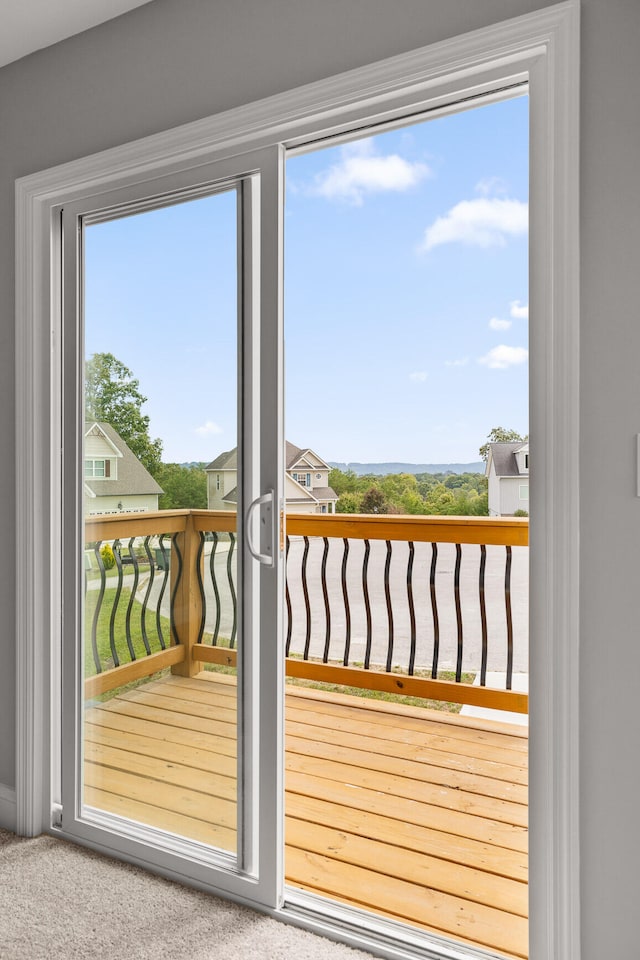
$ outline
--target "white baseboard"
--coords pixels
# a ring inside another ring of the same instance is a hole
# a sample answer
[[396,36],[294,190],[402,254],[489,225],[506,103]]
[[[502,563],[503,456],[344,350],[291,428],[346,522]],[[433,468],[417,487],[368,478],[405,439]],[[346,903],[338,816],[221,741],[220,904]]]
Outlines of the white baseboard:
[[0,827],[15,832],[17,820],[17,816],[16,793],[14,789],[10,788],[4,784],[0,783]]

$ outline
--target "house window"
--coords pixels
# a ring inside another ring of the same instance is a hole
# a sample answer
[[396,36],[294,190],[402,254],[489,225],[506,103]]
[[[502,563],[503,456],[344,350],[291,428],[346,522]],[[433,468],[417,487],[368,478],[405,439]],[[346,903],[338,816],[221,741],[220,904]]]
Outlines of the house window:
[[321,504],[321,513],[323,513],[323,514],[327,512],[327,506],[323,504],[322,506]]
[[529,484],[524,484],[519,486],[519,498],[522,500],[529,500]]
[[322,475],[320,473],[316,473],[316,477],[315,475],[316,480],[320,480],[322,479]]
[[529,454],[525,454],[524,457],[524,463],[525,469],[529,470]]
[[217,474],[216,477],[216,490],[220,491],[221,485],[220,478],[220,474]]
[[85,478],[90,478],[95,479],[104,478],[109,476],[109,463],[103,459],[101,460],[85,460],[85,465],[84,474]]
[[306,487],[311,487],[311,473],[293,473],[293,479],[297,481],[301,486]]

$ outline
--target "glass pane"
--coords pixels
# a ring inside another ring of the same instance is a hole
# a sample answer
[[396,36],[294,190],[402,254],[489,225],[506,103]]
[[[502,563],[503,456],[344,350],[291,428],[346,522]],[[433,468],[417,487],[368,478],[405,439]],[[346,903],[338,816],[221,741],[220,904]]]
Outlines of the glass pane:
[[236,520],[238,497],[238,275],[237,193],[236,189],[133,215],[84,225],[85,414],[84,435],[84,621],[83,804],[98,809],[233,853],[237,847],[237,717],[236,652],[240,639]]
[[527,956],[527,757],[529,433],[528,412],[528,99],[522,96],[289,157],[288,161],[285,246],[287,629],[285,877],[290,887],[312,892],[500,955]]

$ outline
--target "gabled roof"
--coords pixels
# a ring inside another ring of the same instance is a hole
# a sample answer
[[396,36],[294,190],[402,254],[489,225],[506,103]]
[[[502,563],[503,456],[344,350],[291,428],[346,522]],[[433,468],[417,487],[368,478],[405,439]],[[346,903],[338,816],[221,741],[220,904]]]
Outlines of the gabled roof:
[[[285,470],[290,471],[300,461],[304,459],[306,455],[311,453],[318,462],[317,465],[310,464],[305,468],[310,470],[319,469],[330,469],[329,465],[324,462],[311,448],[300,448],[287,441],[285,443]],[[210,471],[237,470],[237,447],[222,453],[205,467],[205,471]]]
[[100,423],[96,421],[88,421],[86,425],[85,434],[85,439],[90,436],[96,436],[101,437],[112,450],[112,455],[118,458],[122,458],[122,453],[114,440],[113,434],[121,445],[123,442],[117,433],[112,427],[110,433],[104,428],[111,426],[106,423]]
[[517,441],[519,442],[498,442],[490,443],[489,448],[489,455],[487,463],[487,474],[492,462],[494,467],[495,472],[498,477],[520,477],[524,475],[519,471],[515,454],[525,448],[528,452],[528,442]]
[[[100,421],[97,425],[110,444],[117,452],[113,455],[119,457],[117,471],[118,475],[117,479],[99,479],[85,478],[85,487],[90,497],[117,496],[148,495],[162,494],[163,490],[111,425]],[[96,423],[88,422],[86,433],[89,433]]]
[[[329,465],[311,448],[300,448],[286,441],[285,460],[285,467],[287,471],[291,471],[301,462],[305,464],[305,469],[311,470],[322,469],[330,469]],[[313,463],[309,458],[309,454],[314,460],[318,463]]]

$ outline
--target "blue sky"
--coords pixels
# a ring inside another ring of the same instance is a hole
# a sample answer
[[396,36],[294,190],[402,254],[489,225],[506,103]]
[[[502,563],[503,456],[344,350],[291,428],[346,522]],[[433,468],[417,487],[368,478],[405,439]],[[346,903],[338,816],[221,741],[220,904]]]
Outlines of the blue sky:
[[[528,100],[520,97],[287,159],[286,171],[285,264],[286,435],[299,446],[311,446],[327,460],[436,462],[473,461],[490,428],[499,425],[527,432],[528,254]],[[152,436],[162,437],[165,461],[209,460],[235,444],[236,342],[235,196],[233,192],[89,227],[86,232],[86,352],[110,351],[131,368],[148,400]]]

